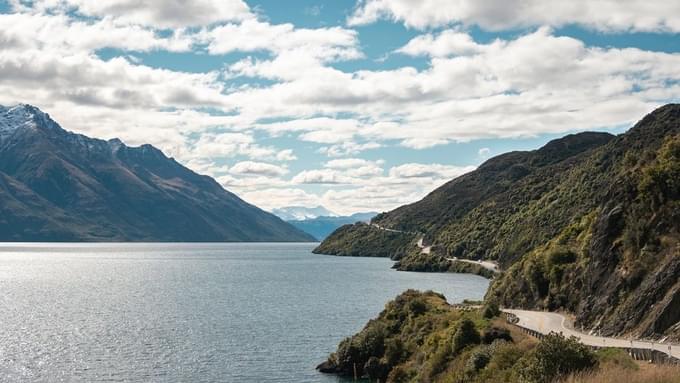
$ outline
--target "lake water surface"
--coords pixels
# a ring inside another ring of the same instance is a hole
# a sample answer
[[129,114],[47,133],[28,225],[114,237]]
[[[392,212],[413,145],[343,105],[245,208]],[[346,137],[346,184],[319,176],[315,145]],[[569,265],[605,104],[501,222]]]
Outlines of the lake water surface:
[[335,257],[311,254],[314,244],[278,244],[0,244],[0,381],[8,382],[336,382],[337,378],[317,373],[314,369],[343,338],[355,333],[380,312],[387,301],[408,288],[443,292],[450,302],[482,298],[489,281],[473,275],[394,272],[388,259]]

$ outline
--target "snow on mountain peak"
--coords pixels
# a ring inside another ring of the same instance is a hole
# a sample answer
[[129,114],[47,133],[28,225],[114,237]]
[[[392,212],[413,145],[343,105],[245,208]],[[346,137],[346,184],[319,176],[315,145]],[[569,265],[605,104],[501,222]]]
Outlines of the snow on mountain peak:
[[272,210],[272,213],[280,217],[281,219],[289,221],[290,220],[304,220],[313,219],[322,216],[336,216],[338,215],[330,211],[322,206],[313,207],[293,206],[285,207]]
[[26,104],[19,104],[11,107],[0,106],[0,136],[6,136],[11,134],[17,130],[23,128],[36,128],[39,122],[40,123],[48,125],[55,124],[48,115],[36,107]]

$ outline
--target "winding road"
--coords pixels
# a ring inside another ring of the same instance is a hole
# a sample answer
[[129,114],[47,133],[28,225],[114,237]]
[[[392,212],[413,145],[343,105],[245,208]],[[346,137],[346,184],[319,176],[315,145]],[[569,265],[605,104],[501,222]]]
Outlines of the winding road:
[[[478,261],[466,259],[450,258],[445,258],[452,262],[461,262],[474,264],[478,265],[495,273],[500,273],[499,265],[495,262],[489,261]],[[370,225],[381,230],[390,232],[407,234],[412,235],[417,235],[420,233],[414,232],[409,232],[386,228],[381,226],[374,223],[371,223]],[[417,245],[421,250],[421,254],[431,254],[432,246],[426,246],[424,243],[424,238],[421,237],[418,241]]]
[[551,332],[561,333],[566,336],[575,336],[584,344],[591,346],[600,347],[631,348],[640,349],[655,350],[673,357],[680,360],[680,345],[666,343],[637,340],[629,340],[616,338],[595,336],[577,331],[571,325],[571,321],[565,316],[559,313],[506,309],[501,311],[517,316],[518,320],[515,324],[520,327],[543,334],[548,334]]

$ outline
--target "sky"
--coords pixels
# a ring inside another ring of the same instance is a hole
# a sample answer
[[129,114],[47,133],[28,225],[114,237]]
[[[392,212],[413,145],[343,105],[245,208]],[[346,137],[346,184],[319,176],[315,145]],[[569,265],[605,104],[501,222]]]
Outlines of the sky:
[[212,177],[245,200],[267,210],[288,206],[323,206],[339,214],[388,210],[417,200],[449,180],[470,171],[489,158],[507,151],[534,149],[565,134],[589,130],[621,133],[654,108],[680,99],[680,1],[656,0],[326,0],[96,0],[0,0],[0,105],[26,103],[41,107],[66,129],[102,139],[119,138],[129,145],[153,144],[184,165]]

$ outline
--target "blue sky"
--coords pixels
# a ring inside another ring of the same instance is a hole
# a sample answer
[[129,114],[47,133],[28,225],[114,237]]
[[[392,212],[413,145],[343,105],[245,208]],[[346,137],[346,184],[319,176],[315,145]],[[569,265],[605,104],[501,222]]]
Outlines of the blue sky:
[[208,174],[250,202],[267,209],[295,205],[322,205],[339,213],[390,209],[416,200],[448,180],[473,169],[489,157],[512,150],[532,150],[564,134],[587,130],[621,133],[653,108],[680,99],[680,4],[666,1],[565,1],[382,0],[294,1],[190,0],[186,1],[134,0],[17,0],[0,2],[0,104],[30,103],[43,108],[67,129],[102,138],[119,137],[131,146],[149,142],[198,172]]

